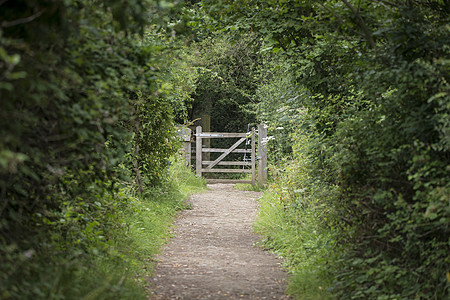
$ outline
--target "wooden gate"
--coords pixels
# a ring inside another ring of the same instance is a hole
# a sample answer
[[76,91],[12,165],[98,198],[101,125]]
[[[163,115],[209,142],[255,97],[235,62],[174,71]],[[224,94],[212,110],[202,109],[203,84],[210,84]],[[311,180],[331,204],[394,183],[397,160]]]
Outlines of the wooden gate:
[[[196,126],[196,147],[195,151],[196,165],[196,174],[201,177],[203,173],[251,173],[251,181],[245,180],[219,179],[207,179],[208,183],[250,183],[255,186],[256,180],[256,160],[258,159],[258,181],[260,185],[263,185],[267,177],[267,153],[264,142],[266,135],[266,128],[261,124],[257,132],[253,127],[250,132],[244,133],[231,133],[209,132],[202,132],[202,126]],[[204,140],[215,138],[236,138],[240,139],[227,149],[217,148],[208,148],[204,147]],[[235,153],[250,154],[250,160],[232,161],[224,161],[224,158],[231,153]],[[214,153],[223,153],[214,160],[203,160],[203,153]],[[251,145],[250,149],[243,149],[238,147],[249,139]],[[258,135],[258,157],[256,155],[256,135]],[[242,166],[242,168],[226,168],[217,166]]]

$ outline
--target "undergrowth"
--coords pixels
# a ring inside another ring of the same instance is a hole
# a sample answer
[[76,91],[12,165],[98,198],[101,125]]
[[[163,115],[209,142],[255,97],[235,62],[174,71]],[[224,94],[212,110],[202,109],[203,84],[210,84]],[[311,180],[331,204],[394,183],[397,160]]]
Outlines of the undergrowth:
[[[185,200],[190,193],[201,191],[205,185],[204,180],[195,176],[183,163],[180,158],[172,158],[167,179],[158,186],[147,190],[141,195],[129,188],[122,188],[114,200],[116,206],[108,209],[107,217],[83,229],[82,233],[73,232],[76,237],[86,237],[85,241],[69,239],[61,237],[61,232],[54,232],[54,241],[52,245],[40,245],[48,251],[40,249],[39,252],[32,250],[21,253],[16,249],[11,248],[6,254],[10,256],[6,261],[12,262],[15,257],[15,265],[9,267],[10,274],[2,274],[0,299],[90,299],[94,300],[109,299],[147,299],[148,295],[146,277],[152,275],[154,263],[153,258],[170,236],[169,230],[177,211],[189,208]],[[66,217],[66,223],[75,221]],[[61,249],[67,246],[67,250]]]
[[[127,234],[119,237],[115,255],[110,256],[98,262],[98,266],[102,269],[104,274],[115,274],[115,279],[116,289],[125,293],[124,297],[118,298],[134,299],[146,299],[148,295],[145,295],[146,277],[151,276],[153,272],[154,262],[153,258],[170,236],[169,230],[178,211],[190,208],[186,200],[189,194],[201,191],[205,185],[204,179],[196,177],[183,163],[179,157],[174,157],[171,161],[167,180],[158,187],[150,190],[145,191],[143,195],[128,196],[130,200],[126,212],[124,220],[127,225]],[[117,288],[117,284],[125,280],[133,281],[140,293],[136,295],[129,293],[130,289],[125,285]],[[112,299],[103,293],[87,299]],[[117,294],[112,298],[117,298]]]
[[269,249],[284,260],[284,266],[288,271],[290,275],[288,289],[288,293],[295,296],[298,299],[333,299],[327,290],[331,282],[330,272],[332,272],[333,266],[333,249],[331,234],[320,230],[315,222],[318,213],[311,209],[304,212],[303,224],[299,227],[299,222],[291,219],[285,215],[286,207],[281,203],[279,194],[273,191],[267,191],[259,201],[260,207],[260,215],[255,225],[255,231],[264,236],[261,242],[263,247]]
[[262,246],[272,251],[283,259],[285,267],[291,275],[288,287],[288,293],[299,299],[334,299],[329,290],[333,282],[334,271],[336,267],[336,256],[339,251],[339,247],[337,243],[339,231],[333,224],[334,211],[326,204],[334,199],[336,187],[318,181],[310,174],[311,162],[303,152],[298,148],[294,159],[279,162],[277,166],[271,164],[272,177],[262,198],[259,198],[260,214],[255,224],[255,230],[264,237],[261,242]]

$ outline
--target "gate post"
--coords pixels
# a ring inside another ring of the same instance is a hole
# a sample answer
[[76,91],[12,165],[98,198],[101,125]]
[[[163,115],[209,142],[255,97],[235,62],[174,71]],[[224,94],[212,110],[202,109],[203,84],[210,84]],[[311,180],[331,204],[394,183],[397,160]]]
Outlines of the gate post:
[[264,185],[267,179],[267,150],[266,145],[267,133],[267,129],[264,124],[260,124],[259,126],[258,124],[258,154],[259,158],[258,163],[258,183],[261,187],[262,186]]
[[[211,120],[211,116],[207,114],[202,114],[204,115],[201,115],[200,125],[202,128],[202,133],[204,128],[205,132],[210,132],[211,130],[211,125],[210,127]],[[211,153],[209,152],[204,152],[206,153],[202,153],[202,161],[209,161],[210,159]],[[205,148],[210,148],[211,144],[211,139],[204,139],[204,141],[202,140],[203,145],[204,143]]]
[[202,127],[201,126],[197,126],[196,129],[196,175],[200,177],[202,176],[202,139],[201,135],[202,131]]
[[191,167],[191,131],[192,130],[187,127],[182,127],[180,131],[179,131],[181,136],[180,139],[183,143],[183,152],[185,163],[186,166]]
[[251,148],[252,146],[251,157],[251,183],[253,187],[255,184],[256,179],[255,164],[256,148],[255,147],[255,133],[256,135],[255,129],[256,128],[252,127]]

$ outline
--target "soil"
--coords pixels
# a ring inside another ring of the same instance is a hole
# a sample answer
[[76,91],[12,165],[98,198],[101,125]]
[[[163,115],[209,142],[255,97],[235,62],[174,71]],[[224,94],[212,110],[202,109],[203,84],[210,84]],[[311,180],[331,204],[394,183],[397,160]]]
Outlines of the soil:
[[153,288],[153,292],[149,299],[157,300],[166,299],[291,299],[284,294],[287,275],[281,268],[281,261],[274,255],[255,245],[261,237],[253,233],[252,226],[258,212],[258,207],[255,200],[262,195],[256,192],[235,190],[232,184],[214,184],[208,186],[209,190],[204,193],[193,195],[190,199],[193,209],[182,212],[176,221],[173,232],[174,236],[156,259],[158,261],[154,277],[148,279]]

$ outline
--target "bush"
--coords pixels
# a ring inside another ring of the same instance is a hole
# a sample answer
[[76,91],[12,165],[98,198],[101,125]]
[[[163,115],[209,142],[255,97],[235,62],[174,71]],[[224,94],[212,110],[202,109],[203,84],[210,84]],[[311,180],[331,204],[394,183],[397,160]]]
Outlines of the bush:
[[[139,171],[147,173],[141,176],[147,187],[157,186],[167,171],[169,157],[178,151],[173,122],[174,98],[168,99],[175,92],[164,86],[171,60],[163,56],[172,56],[172,44],[158,24],[162,15],[156,2],[145,0],[132,1],[87,1],[19,0],[1,2],[0,55],[0,181],[0,282],[1,298],[46,299],[90,297],[95,298],[102,292],[107,299],[125,284],[123,297],[134,297],[134,281],[120,272],[106,276],[110,269],[109,263],[102,267],[103,260],[115,257],[117,266],[124,266],[116,249],[118,237],[127,233],[125,208],[130,204],[130,198],[119,193],[123,188],[134,189],[132,179],[138,177]],[[143,26],[153,34],[143,35]],[[85,280],[78,279],[80,275],[86,276]]]

